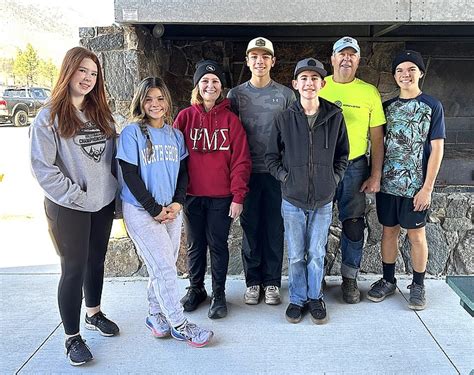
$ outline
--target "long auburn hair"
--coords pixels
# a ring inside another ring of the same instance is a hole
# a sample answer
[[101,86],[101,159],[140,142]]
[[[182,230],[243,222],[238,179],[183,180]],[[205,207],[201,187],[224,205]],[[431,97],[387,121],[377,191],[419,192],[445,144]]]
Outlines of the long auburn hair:
[[74,136],[83,125],[76,113],[76,109],[72,103],[69,85],[73,75],[76,73],[83,59],[88,58],[92,60],[97,66],[97,75],[96,82],[93,88],[84,98],[84,113],[108,138],[116,135],[113,117],[106,98],[104,86],[104,79],[100,63],[96,55],[88,49],[81,47],[75,47],[67,51],[62,63],[58,80],[52,91],[51,97],[49,103],[51,110],[50,121],[52,125],[57,116],[58,120],[58,126],[59,134],[65,138],[70,138]]
[[173,120],[172,111],[172,100],[170,92],[163,79],[156,77],[147,77],[140,82],[136,90],[130,106],[130,120],[138,123],[141,131],[145,137],[149,157],[153,156],[153,147],[147,125],[148,118],[145,111],[144,106],[146,97],[150,89],[154,88],[158,88],[166,101],[168,107],[164,116],[165,123],[172,124]]

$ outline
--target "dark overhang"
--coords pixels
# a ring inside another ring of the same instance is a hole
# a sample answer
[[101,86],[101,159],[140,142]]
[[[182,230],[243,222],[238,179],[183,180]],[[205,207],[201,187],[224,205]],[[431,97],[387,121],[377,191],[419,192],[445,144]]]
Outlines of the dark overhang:
[[371,1],[351,0],[304,0],[264,0],[258,1],[240,0],[115,0],[115,21],[121,24],[143,24],[153,28],[157,25],[156,32],[167,39],[247,39],[256,35],[264,35],[279,40],[303,40],[307,39],[332,40],[343,35],[350,35],[360,39],[385,41],[396,40],[444,40],[457,39],[474,40],[474,3],[470,0],[431,0],[427,1],[413,0],[375,0]]

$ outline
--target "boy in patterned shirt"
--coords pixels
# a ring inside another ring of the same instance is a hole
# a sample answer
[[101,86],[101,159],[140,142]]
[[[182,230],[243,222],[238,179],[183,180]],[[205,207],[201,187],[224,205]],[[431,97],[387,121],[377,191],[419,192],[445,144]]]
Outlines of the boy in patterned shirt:
[[376,197],[378,219],[383,226],[383,231],[381,248],[383,268],[383,278],[373,284],[367,298],[378,303],[396,291],[395,264],[398,253],[398,239],[401,227],[406,228],[411,246],[411,256],[413,272],[413,280],[410,288],[409,309],[422,310],[426,307],[424,280],[428,255],[428,250],[425,229],[427,215],[431,202],[431,196],[436,178],[442,161],[445,135],[445,126],[443,108],[438,100],[422,92],[419,86],[419,80],[426,73],[422,57],[418,52],[407,50],[396,56],[392,63],[392,72],[400,91],[399,96],[389,100],[383,104],[386,118],[385,153],[380,191]]

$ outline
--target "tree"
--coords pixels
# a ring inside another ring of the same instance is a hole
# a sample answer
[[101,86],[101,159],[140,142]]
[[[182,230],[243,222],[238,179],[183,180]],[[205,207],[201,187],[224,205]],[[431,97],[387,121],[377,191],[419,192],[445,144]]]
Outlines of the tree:
[[17,53],[16,57],[14,61],[13,73],[17,76],[25,78],[28,86],[36,82],[38,75],[38,67],[40,62],[36,51],[30,43],[28,43],[25,50],[23,51],[19,49]]
[[49,60],[40,60],[39,67],[39,74],[44,81],[46,81],[49,87],[52,87],[54,82],[56,79],[58,75],[58,70],[57,66],[53,63],[51,58],[47,59]]
[[13,76],[13,65],[14,61],[13,58],[8,58],[0,57],[0,84],[8,84],[8,83]]

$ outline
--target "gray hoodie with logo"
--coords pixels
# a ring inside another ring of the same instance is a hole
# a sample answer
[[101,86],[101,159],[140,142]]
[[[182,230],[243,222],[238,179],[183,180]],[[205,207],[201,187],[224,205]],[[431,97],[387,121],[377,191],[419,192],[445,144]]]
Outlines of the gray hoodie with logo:
[[117,181],[113,174],[111,167],[115,151],[115,140],[107,138],[94,123],[90,122],[82,112],[77,111],[77,115],[84,125],[77,134],[70,138],[63,138],[58,133],[57,118],[52,125],[50,119],[50,107],[45,107],[38,114],[30,128],[30,158],[32,171],[47,198],[59,205],[76,210],[88,212],[96,212],[111,202],[115,197],[117,189]]

